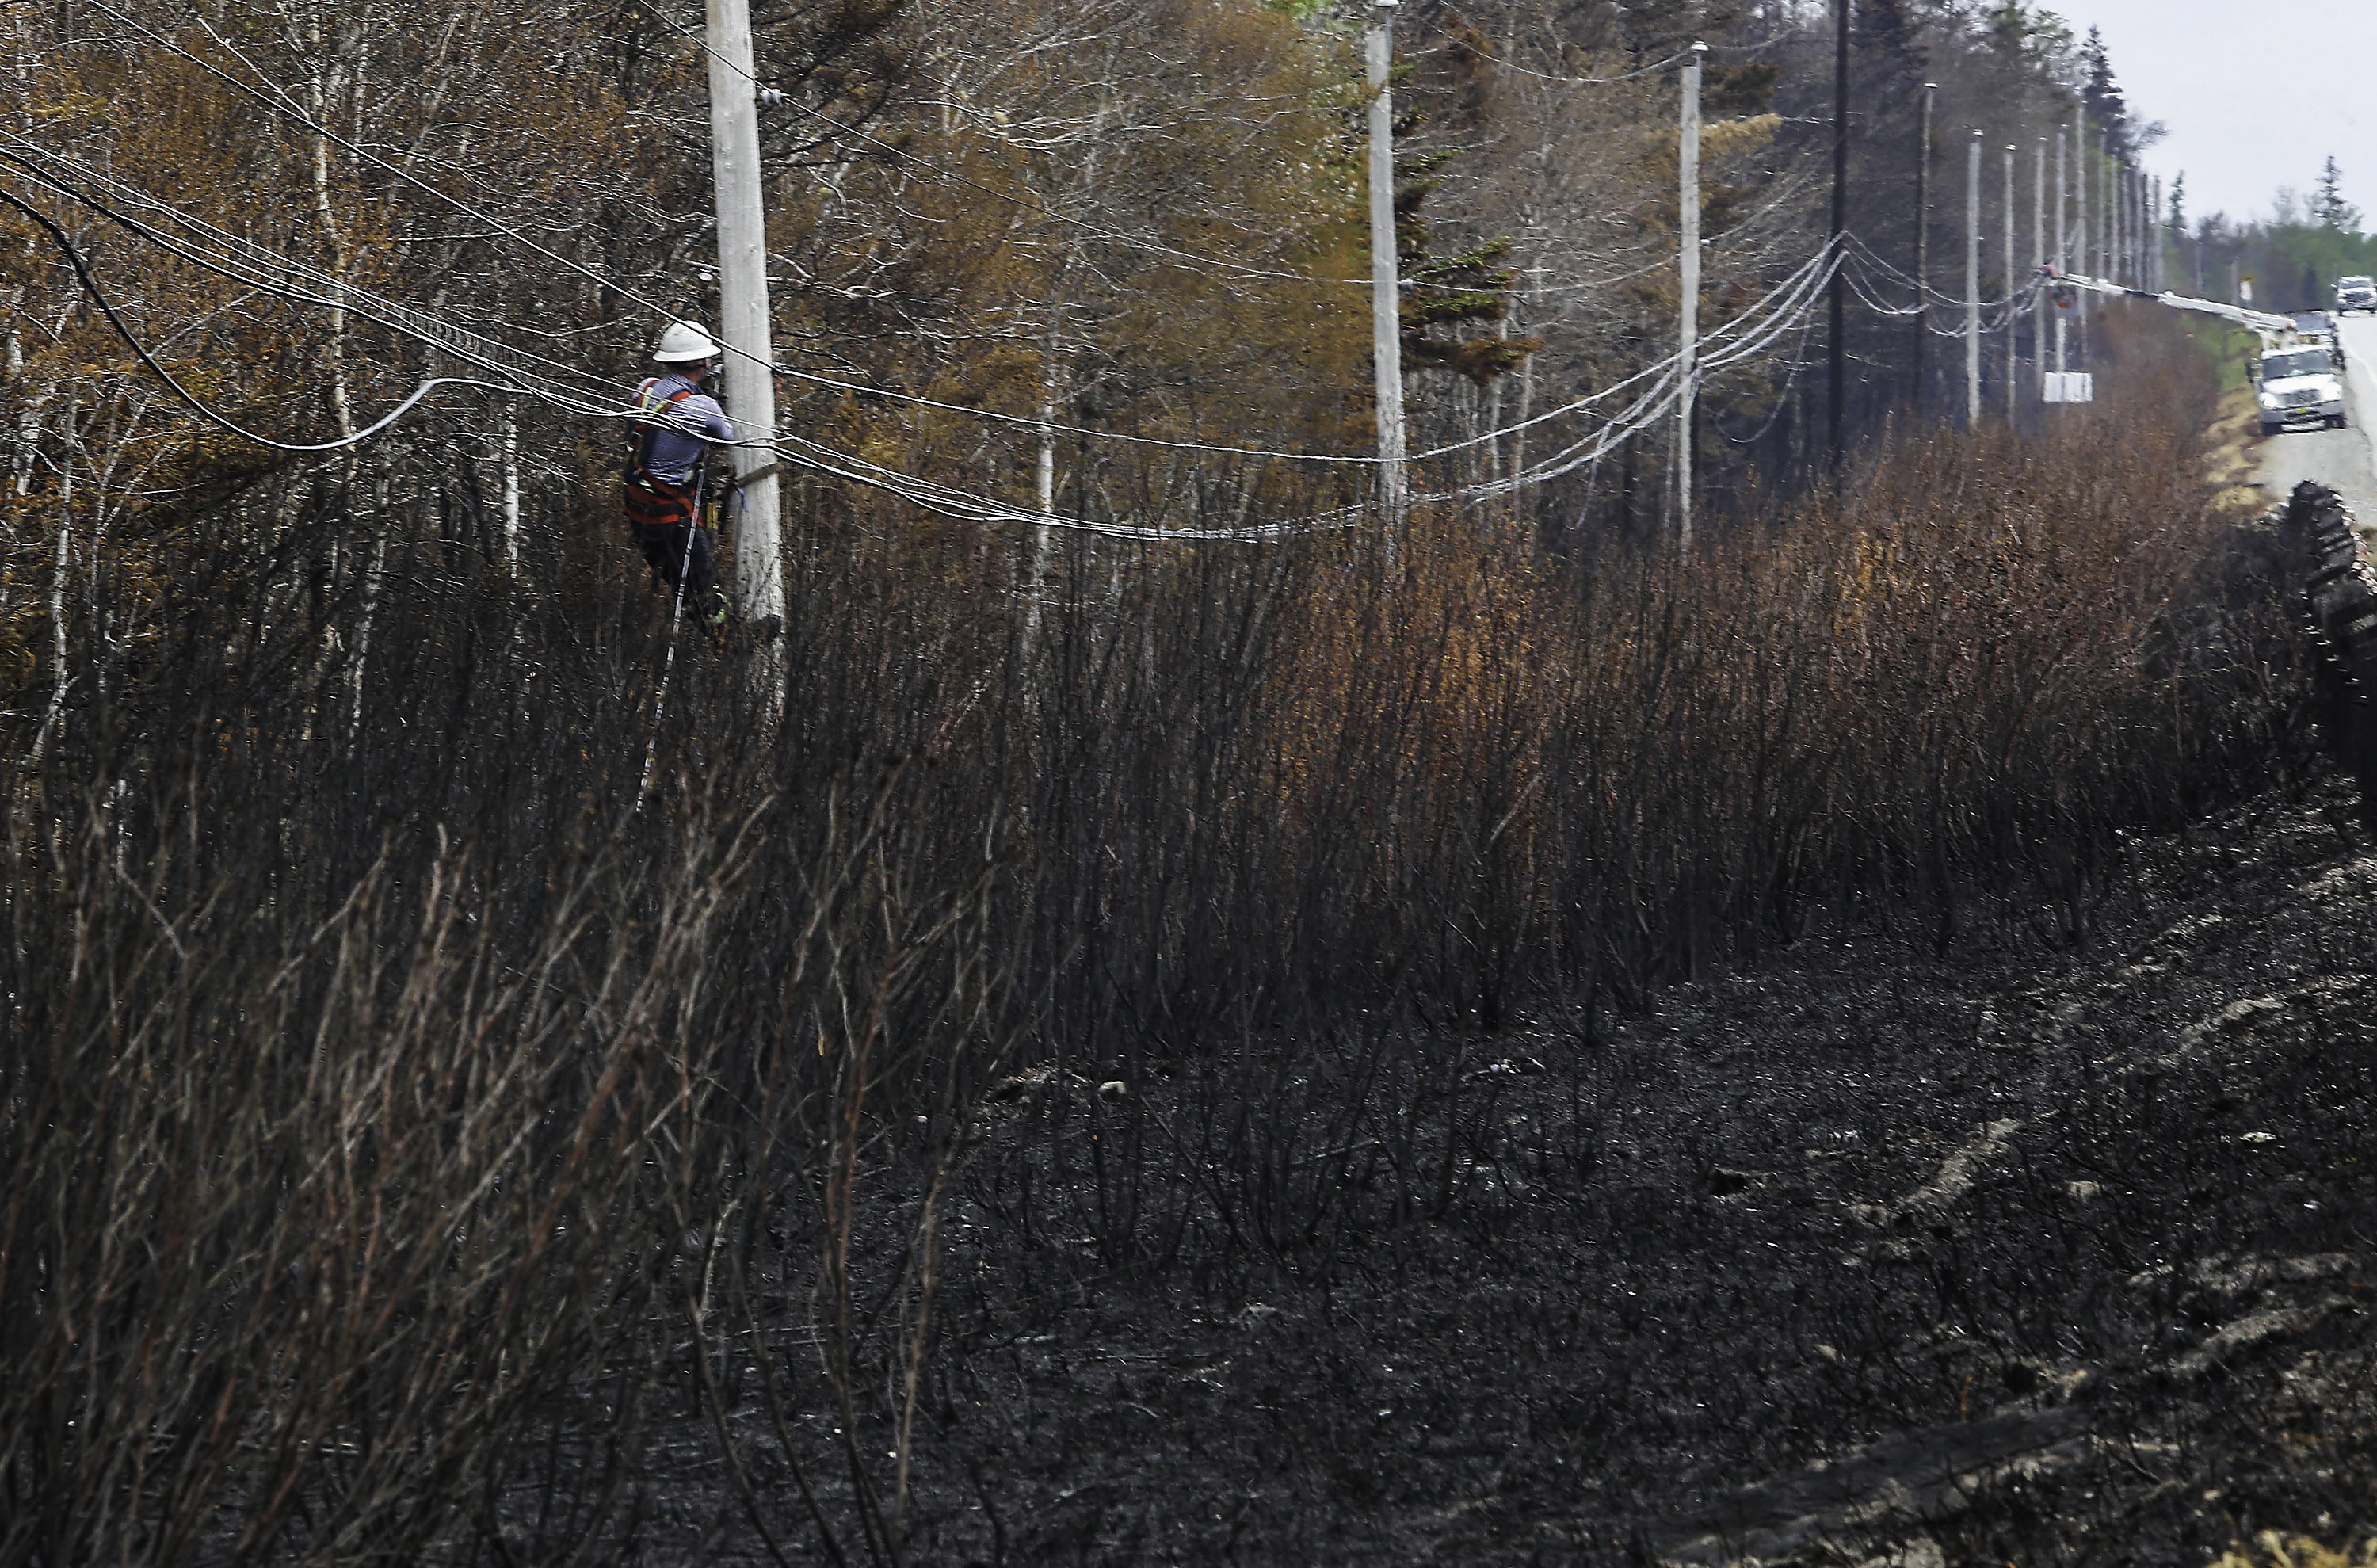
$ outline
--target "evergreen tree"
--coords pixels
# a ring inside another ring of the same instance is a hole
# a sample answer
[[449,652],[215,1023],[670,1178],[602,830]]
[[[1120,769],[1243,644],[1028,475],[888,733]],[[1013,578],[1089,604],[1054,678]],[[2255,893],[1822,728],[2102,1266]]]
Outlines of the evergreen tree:
[[[1449,148],[1396,156],[1397,184],[1393,203],[1399,276],[1405,286],[1399,311],[1402,354],[1408,368],[1455,370],[1481,386],[1521,365],[1540,344],[1536,339],[1468,333],[1472,329],[1505,320],[1515,270],[1503,264],[1514,243],[1510,235],[1496,236],[1452,254],[1436,255],[1422,207],[1442,182],[1437,171],[1459,150]],[[1484,124],[1492,61],[1488,40],[1457,13],[1447,19],[1451,46],[1437,58],[1436,92],[1450,130],[1474,133]],[[1418,130],[1428,116],[1415,110],[1399,117],[1393,130],[1398,143]]]
[[2106,151],[2116,158],[2128,158],[2137,150],[2124,95],[2119,85],[2099,29],[2092,25],[2079,54],[2084,72],[2083,101],[2084,108],[2099,127]]
[[1977,34],[2004,63],[2032,72],[2049,71],[2068,58],[2072,42],[2068,25],[2053,12],[2015,0],[2004,0],[1988,9],[1977,20]]
[[2312,215],[2320,226],[2341,233],[2359,233],[2361,218],[2359,210],[2345,200],[2341,191],[2341,172],[2336,160],[2331,154],[2325,162],[2312,205]]

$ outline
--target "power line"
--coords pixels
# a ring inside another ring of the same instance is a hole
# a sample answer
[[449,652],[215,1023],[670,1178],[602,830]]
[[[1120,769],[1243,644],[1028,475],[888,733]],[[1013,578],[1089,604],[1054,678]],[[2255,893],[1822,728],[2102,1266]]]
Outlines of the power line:
[[140,362],[183,401],[209,423],[253,444],[290,453],[308,455],[344,449],[363,443],[396,423],[440,386],[457,385],[508,391],[513,389],[466,377],[433,377],[423,380],[406,399],[369,426],[328,443],[291,444],[243,427],[192,392],[156,359],[133,331],[94,279],[79,252],[63,228],[40,210],[10,192],[0,190],[0,197],[44,230],[58,245],[87,293]]
[[[616,399],[616,387],[542,355],[528,353],[376,294],[213,227],[123,184],[65,160],[0,126],[0,161],[14,163],[52,191],[90,207],[159,247],[249,287],[297,303],[348,311],[423,343],[521,379],[542,381],[563,395],[544,398],[580,413],[632,417],[622,408],[589,406],[586,398]],[[1123,443],[1260,459],[1337,464],[1374,464],[1379,459],[1174,440],[1050,423],[779,366],[782,374],[861,395],[883,398],[1015,425]],[[61,165],[77,177],[114,189],[119,202],[136,201],[219,242],[211,246],[178,239],[74,186],[57,172]],[[1440,458],[1588,407],[1623,389],[1618,386],[1560,406],[1532,419],[1419,454],[1422,458]],[[507,355],[531,360],[600,389],[591,392],[538,371],[525,371]],[[289,277],[310,281],[318,289],[292,286]],[[35,155],[30,159],[5,150],[10,144]],[[225,245],[238,253],[226,258]]]
[[[466,385],[537,399],[584,415],[638,418],[637,411],[621,405],[615,387],[591,394],[540,373],[523,373],[489,349],[514,355],[516,351],[431,316],[372,296],[340,280],[271,254],[145,196],[138,198],[151,209],[170,213],[190,229],[208,233],[245,253],[238,265],[225,266],[221,249],[178,241],[59,182],[53,170],[46,171],[22,158],[9,158],[54,191],[94,208],[161,246],[246,284],[308,304],[350,310],[442,351],[455,353],[498,372],[545,383],[543,388],[502,385],[461,377],[433,378],[368,430],[336,443],[310,446],[281,442],[246,430],[194,397],[157,364],[110,305],[64,232],[13,198],[65,245],[80,281],[103,305],[113,324],[149,368],[210,421],[260,445],[291,451],[326,451],[365,439],[392,425],[438,385]],[[772,449],[797,465],[902,496],[914,503],[947,514],[1085,530],[1115,536],[1165,539],[1279,537],[1317,528],[1347,526],[1350,510],[1224,532],[1152,528],[1032,511],[883,468],[811,441],[779,442]],[[1672,361],[1663,360],[1615,385],[1523,422],[1423,454],[1439,457],[1574,413],[1645,378],[1658,376],[1658,383],[1609,425],[1529,473],[1494,485],[1474,486],[1441,498],[1465,497],[1544,482],[1595,458],[1638,430],[1673,401]],[[405,174],[412,183],[588,278],[601,287],[645,305],[631,290],[553,252],[435,187]],[[1082,436],[1239,455],[1305,461],[1345,461],[1326,454],[1276,452],[1162,441],[1077,427],[1066,427]],[[372,161],[404,174],[323,128],[300,112],[282,106],[161,38],[160,42],[241,90]],[[1712,341],[1749,329],[1762,305],[1782,295],[1799,293],[1793,285],[1825,260],[1822,251],[1733,323],[1711,335]],[[822,377],[810,377],[851,389],[926,402],[960,413],[1024,424],[1038,423]],[[313,278],[328,289],[329,297],[293,288],[269,275],[275,267],[289,275]],[[1771,342],[1775,331],[1765,331],[1754,341],[1710,362],[1712,365],[1734,363]],[[88,178],[102,179],[23,138],[0,131],[52,165],[64,164]],[[594,379],[543,356],[527,355],[580,380]],[[1828,277],[1839,268],[1837,259],[1823,270]],[[132,188],[111,181],[113,187],[129,192]],[[92,3],[119,17],[101,0]],[[593,400],[607,396],[607,406]]]
[[[669,319],[675,315],[621,284],[523,234],[520,231],[330,130],[288,102],[289,94],[257,71],[280,99],[239,79],[100,0],[90,3],[280,114],[292,119],[352,154],[384,169],[601,287]],[[1091,437],[1219,453],[1335,463],[1376,463],[1378,459],[1222,447],[1192,442],[1175,442],[1066,425],[1065,431]],[[867,394],[914,402],[932,401],[911,394],[854,383],[839,383],[786,366],[770,365],[770,371],[833,384]],[[934,404],[985,418],[1036,425],[1037,420],[946,404]],[[1260,275],[1302,281],[1316,281],[1295,274],[1269,273]],[[753,357],[722,341],[723,352],[746,359]],[[252,70],[257,68],[227,42],[224,46]],[[982,186],[990,195],[1003,194]]]
[[[274,97],[241,80],[108,5],[106,0],[89,0],[91,5],[277,113],[294,121],[358,157],[382,168],[452,207],[489,225],[514,241],[582,276],[597,286],[666,317],[674,315],[622,284],[541,244],[518,230],[330,130],[296,107],[286,90],[276,84],[233,46],[217,38],[233,54],[273,89]],[[1377,458],[1232,448],[1192,442],[1177,442],[1075,426],[1063,426],[1065,432],[1093,438],[1232,455],[1342,464],[1376,463]],[[770,366],[771,370],[841,386],[846,389],[913,402],[932,403],[915,395],[845,382],[841,383],[783,366]],[[1526,427],[1523,424],[1422,453],[1421,458],[1440,457]],[[1040,423],[1024,416],[1005,415],[959,405],[933,403],[938,407],[1008,423],[1034,425]],[[1529,424],[1555,418],[1599,400],[1603,393],[1542,414]],[[720,344],[724,351],[747,359],[752,357],[728,344]],[[1313,281],[1292,274],[1265,274],[1295,281]],[[986,186],[981,186],[987,194],[1005,195]],[[664,22],[675,27],[665,16],[653,12]],[[853,132],[871,141],[863,132]]]
[[[1548,481],[1596,461],[1629,437],[1664,420],[1682,393],[1677,361],[1672,355],[1657,364],[1660,379],[1614,421],[1520,474],[1457,490],[1413,498],[1416,500],[1445,501],[1489,498]],[[1840,267],[1840,252],[1830,245],[1794,272],[1793,277],[1748,311],[1702,341],[1705,347],[1737,332],[1743,337],[1726,353],[1709,353],[1700,362],[1702,375],[1729,366],[1761,352],[1812,310],[1816,298]],[[1763,321],[1758,313],[1771,304],[1774,307]]]
[[[1249,540],[1286,537],[1324,528],[1352,526],[1361,520],[1358,509],[1224,532],[1153,528],[1033,511],[903,473],[801,437],[781,437],[766,449],[796,466],[890,493],[945,515],[986,521],[1022,522],[1121,537],[1195,542],[1210,539]],[[144,345],[99,285],[79,248],[56,222],[14,195],[0,189],[0,199],[24,212],[53,236],[82,286],[138,359],[206,421],[257,446],[307,455],[358,445],[388,428],[438,387],[459,385],[531,398],[586,416],[644,420],[654,416],[632,404],[603,406],[548,381],[545,387],[510,385],[464,377],[427,377],[400,405],[365,429],[328,444],[291,444],[246,428],[185,387]],[[336,300],[277,287],[267,290],[301,302],[355,310],[366,301],[361,291],[341,288]],[[395,319],[381,324],[436,349],[454,348],[445,337]],[[663,415],[658,420],[711,446],[734,446]],[[44,181],[53,189],[106,212],[106,209],[81,193]],[[241,281],[231,270],[177,246],[170,248]],[[126,222],[137,234],[163,243],[164,237],[137,222]]]
[[[1225,532],[1151,527],[1038,512],[906,474],[801,437],[784,437],[770,449],[794,465],[887,492],[941,514],[980,521],[1066,528],[1115,537],[1177,541],[1279,538],[1357,522],[1359,508]],[[310,273],[328,283],[330,297],[275,284],[253,260],[244,268],[227,267],[201,247],[179,243],[46,174],[41,183],[108,216],[155,244],[240,281],[305,303],[350,310],[439,350],[461,353],[496,371],[518,372],[477,345],[504,348],[438,319],[392,304],[242,241],[241,248],[299,275]],[[1674,401],[1674,363],[1666,358],[1604,389],[1492,434],[1504,435],[1576,412],[1651,377],[1658,382],[1616,419],[1537,468],[1500,485],[1471,487],[1428,499],[1463,499],[1543,482],[1597,458],[1660,415]],[[639,418],[609,384],[591,395],[540,375],[520,377],[546,385],[523,387],[453,377],[433,379],[396,411],[352,440],[364,439],[392,424],[437,385],[462,384],[535,399],[586,416]],[[1759,312],[1770,303],[1794,295],[1804,301],[1824,258],[1821,252],[1737,319],[1711,334],[1712,343],[1745,332],[1746,342],[1708,361],[1713,367],[1734,363],[1763,347],[1781,329],[1758,322]],[[63,244],[80,278],[146,364],[210,421],[260,444],[289,450],[332,449],[283,443],[248,432],[189,394],[145,351],[108,305],[69,238],[34,212]],[[1438,457],[1475,443],[1464,442],[1432,451]],[[1805,308],[1777,307],[1786,322]],[[689,430],[707,445],[732,445]],[[30,168],[24,159],[0,152],[0,158]],[[195,229],[211,227],[176,212]],[[148,204],[166,212],[176,210],[149,199]]]
[[[490,225],[507,237],[598,286],[668,320],[675,314],[584,265],[544,245],[510,225],[415,175],[400,165],[379,156],[317,122],[289,101],[287,91],[271,83],[281,101],[235,77],[109,5],[106,0],[85,0],[89,4],[281,115],[457,209]],[[234,55],[256,69],[236,49],[225,43]],[[742,353],[730,345],[721,345],[728,353]]]
[[[257,292],[299,304],[345,311],[489,369],[567,388],[566,377],[607,389],[608,384],[545,356],[518,351],[469,329],[359,288],[316,269],[227,233],[118,181],[54,156],[0,126],[0,161],[14,164],[40,186],[93,210],[159,248]],[[208,239],[195,242],[172,235],[123,209],[133,204],[161,214]],[[523,369],[491,350],[549,366],[562,373],[562,378]],[[78,187],[76,179],[113,191],[112,201]]]

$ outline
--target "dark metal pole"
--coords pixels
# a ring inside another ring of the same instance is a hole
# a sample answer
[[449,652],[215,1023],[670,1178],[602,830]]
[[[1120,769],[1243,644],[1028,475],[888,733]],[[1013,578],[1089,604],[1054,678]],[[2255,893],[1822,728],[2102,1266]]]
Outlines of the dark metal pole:
[[1828,468],[1836,473],[1843,460],[1845,435],[1845,278],[1840,268],[1839,251],[1846,227],[1847,115],[1849,74],[1850,0],[1834,0],[1836,32],[1834,174],[1831,224],[1834,271],[1829,290],[1829,391]]

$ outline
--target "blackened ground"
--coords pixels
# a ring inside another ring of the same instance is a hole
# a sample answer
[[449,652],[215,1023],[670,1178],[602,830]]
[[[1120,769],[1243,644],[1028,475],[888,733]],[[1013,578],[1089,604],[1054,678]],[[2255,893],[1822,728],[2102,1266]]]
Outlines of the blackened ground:
[[910,1562],[1531,1562],[1682,1561],[2200,1563],[2264,1526],[2335,1538],[2377,1525],[2376,1155],[2368,1134],[2377,1078],[2377,867],[2339,784],[2291,802],[2272,796],[2180,835],[2132,842],[2117,891],[2072,938],[2072,910],[2000,911],[1946,958],[1885,934],[1810,938],[1769,966],[1690,987],[1601,1035],[1550,1023],[1490,1038],[1333,1043],[1121,1081],[1105,1062],[1018,1082],[990,1110],[952,1226],[909,1507]]

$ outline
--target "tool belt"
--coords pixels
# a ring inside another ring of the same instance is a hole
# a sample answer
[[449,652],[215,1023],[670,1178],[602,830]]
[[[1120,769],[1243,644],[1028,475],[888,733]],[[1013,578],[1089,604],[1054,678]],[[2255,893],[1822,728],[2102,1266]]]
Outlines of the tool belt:
[[692,523],[695,520],[695,497],[690,492],[647,473],[627,477],[622,485],[622,509],[629,524],[642,528],[669,528]]

